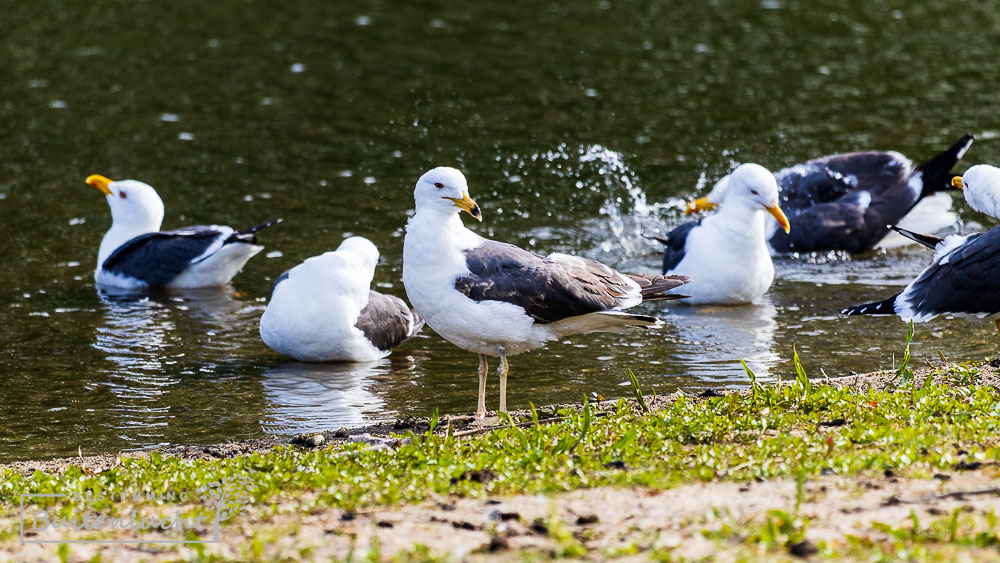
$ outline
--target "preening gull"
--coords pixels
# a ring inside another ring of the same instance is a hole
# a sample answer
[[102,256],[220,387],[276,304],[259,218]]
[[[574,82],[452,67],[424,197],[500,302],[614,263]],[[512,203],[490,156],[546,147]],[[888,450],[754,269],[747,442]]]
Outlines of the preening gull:
[[[934,261],[900,292],[884,300],[851,307],[841,312],[847,315],[871,315],[896,314],[905,321],[924,322],[943,314],[969,315],[994,320],[1000,332],[1000,226],[986,232],[967,235],[950,235],[942,239],[906,232],[904,234],[928,246],[934,244]],[[953,180],[956,187],[963,188],[965,199],[973,209],[995,217],[1000,216],[1000,169],[986,165],[978,165],[970,168],[961,178],[957,177]]]
[[[792,221],[792,229],[785,234],[774,221],[767,221],[767,239],[772,250],[777,253],[840,250],[858,253],[870,250],[885,239],[890,223],[912,229],[937,230],[954,223],[954,215],[949,213],[950,199],[945,195],[931,197],[950,188],[951,170],[973,143],[974,135],[966,134],[947,149],[917,166],[900,153],[872,151],[831,155],[786,168],[775,173],[781,194],[781,205]],[[690,203],[688,213],[711,209],[717,205],[728,184],[729,175],[717,182],[709,194]],[[908,214],[913,222],[902,220]]]
[[465,211],[481,222],[481,208],[470,198],[465,176],[454,168],[438,167],[420,177],[414,191],[416,210],[408,222],[404,242],[403,283],[413,307],[439,335],[459,347],[480,354],[478,416],[485,417],[485,385],[488,368],[486,356],[499,356],[500,412],[506,411],[507,356],[522,353],[570,335],[591,332],[620,332],[629,327],[659,327],[662,323],[654,317],[623,311],[648,300],[680,298],[666,292],[689,281],[686,276],[637,275],[620,273],[594,260],[558,253],[544,257],[511,245],[486,239],[464,227],[458,212]]
[[664,244],[663,274],[679,274],[692,277],[692,282],[683,289],[690,297],[680,302],[694,304],[714,303],[721,304],[749,303],[765,294],[774,279],[774,268],[765,238],[765,211],[771,214],[783,229],[788,230],[790,224],[778,204],[778,189],[774,174],[758,164],[746,163],[732,171],[717,214],[683,224],[670,231],[666,236],[646,235]]
[[260,322],[260,333],[263,340],[271,349],[301,361],[314,362],[337,361],[373,361],[387,356],[392,348],[414,336],[424,325],[418,314],[412,312],[401,299],[370,290],[379,253],[375,245],[366,238],[355,236],[344,240],[336,250],[312,257],[280,275],[273,285],[270,300]]
[[261,251],[254,233],[281,221],[271,222],[239,231],[227,226],[193,226],[171,231],[160,231],[165,206],[153,187],[137,180],[114,181],[100,175],[90,175],[85,182],[105,195],[112,213],[112,224],[103,238],[99,249],[95,279],[99,286],[123,289],[139,289],[152,287],[191,288],[220,286],[229,282],[243,267],[249,259]]

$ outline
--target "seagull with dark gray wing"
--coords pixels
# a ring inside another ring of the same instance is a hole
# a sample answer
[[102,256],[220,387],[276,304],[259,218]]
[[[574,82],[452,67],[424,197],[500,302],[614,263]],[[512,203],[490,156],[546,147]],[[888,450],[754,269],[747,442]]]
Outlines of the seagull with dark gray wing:
[[[900,233],[935,250],[933,262],[900,292],[884,300],[851,307],[841,311],[847,315],[897,315],[905,321],[924,322],[943,314],[967,315],[994,320],[1000,333],[1000,226],[986,232],[967,235],[948,235],[944,240],[899,229]],[[996,218],[1000,216],[1000,169],[985,164],[970,167],[964,175],[953,179],[953,185],[963,190],[966,201],[973,209]]]
[[[792,223],[792,229],[786,233],[773,221],[768,221],[767,234],[770,248],[776,253],[838,250],[859,253],[871,250],[885,239],[890,224],[912,229],[936,230],[954,223],[954,215],[950,213],[950,200],[947,196],[931,197],[950,188],[951,170],[973,143],[974,135],[966,134],[947,149],[917,166],[899,152],[869,151],[826,156],[780,170],[775,175],[781,191],[781,204]],[[731,176],[724,176],[707,195],[688,204],[688,213],[716,208],[726,190]]]
[[487,356],[499,357],[500,412],[506,411],[507,356],[525,352],[570,335],[593,332],[621,332],[630,327],[657,328],[663,324],[657,318],[624,311],[645,301],[681,298],[667,292],[690,281],[686,276],[623,274],[594,260],[558,253],[544,257],[509,244],[489,240],[464,227],[458,212],[463,211],[482,221],[480,207],[470,198],[465,176],[455,168],[438,167],[420,177],[414,191],[416,210],[408,222],[404,242],[403,282],[414,309],[439,335],[459,347],[480,354],[478,416],[485,417],[485,385],[488,369]]
[[221,286],[229,282],[262,247],[257,244],[255,233],[280,221],[276,221],[239,231],[227,226],[193,226],[171,231],[160,231],[164,213],[164,204],[152,186],[136,180],[114,181],[100,175],[90,175],[85,182],[105,195],[112,213],[112,224],[100,243],[95,280],[101,287],[133,290],[153,287],[194,288]]
[[336,250],[312,257],[280,275],[274,283],[268,305],[260,321],[260,333],[264,343],[277,352],[306,362],[349,361],[360,362],[376,360],[387,356],[392,348],[408,340],[420,331],[424,323],[402,300],[370,289],[379,255],[376,246],[366,238],[355,236],[344,240]]

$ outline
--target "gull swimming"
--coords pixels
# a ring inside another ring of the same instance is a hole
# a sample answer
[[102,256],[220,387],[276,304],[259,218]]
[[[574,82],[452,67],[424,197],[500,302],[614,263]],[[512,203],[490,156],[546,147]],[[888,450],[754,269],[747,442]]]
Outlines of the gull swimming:
[[275,280],[268,305],[260,321],[260,336],[272,350],[300,361],[315,362],[341,361],[362,362],[377,360],[389,355],[391,349],[418,334],[424,323],[402,300],[370,289],[379,255],[377,247],[365,237],[353,236],[344,240],[336,250],[312,257],[283,273]]
[[95,280],[102,287],[131,290],[155,287],[180,288],[196,288],[222,286],[229,282],[262,247],[256,244],[256,232],[276,224],[279,220],[238,231],[228,226],[193,226],[171,231],[160,231],[164,213],[163,202],[153,187],[137,180],[114,181],[100,175],[90,175],[85,182],[105,195],[112,214],[112,225],[104,236],[99,248]]
[[[842,313],[848,315],[898,315],[903,321],[924,322],[943,314],[965,315],[993,320],[1000,333],[1000,226],[986,232],[967,235],[952,234],[942,239],[908,232],[903,234],[935,249],[933,262],[901,291],[886,299],[844,309]],[[955,187],[962,189],[967,202],[974,210],[1000,218],[1000,169],[987,165],[977,165],[968,169],[963,176],[952,179]]]
[[787,233],[790,224],[778,204],[778,188],[774,175],[764,167],[754,163],[745,163],[736,168],[731,175],[716,214],[683,224],[673,229],[666,236],[644,235],[664,244],[663,273],[688,276],[693,280],[683,290],[689,296],[680,303],[697,304],[742,304],[752,302],[765,294],[773,282],[774,268],[765,238],[765,212],[769,213]]
[[[870,151],[830,155],[780,170],[775,175],[780,188],[782,207],[792,221],[792,228],[786,234],[775,221],[767,221],[766,237],[773,253],[843,250],[853,253],[862,253],[879,245],[886,246],[889,224],[917,230],[940,230],[954,223],[955,215],[950,212],[951,200],[944,192],[950,189],[951,170],[973,143],[974,135],[966,134],[947,149],[915,167],[907,157],[895,151]],[[726,190],[730,177],[726,176],[719,180],[707,196],[696,199],[688,205],[688,213],[716,208]]]

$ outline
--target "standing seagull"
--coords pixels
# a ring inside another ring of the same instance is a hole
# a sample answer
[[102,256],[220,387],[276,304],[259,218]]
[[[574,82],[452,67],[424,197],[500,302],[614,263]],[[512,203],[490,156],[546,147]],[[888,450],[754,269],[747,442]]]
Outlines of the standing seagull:
[[265,343],[273,350],[301,361],[313,362],[342,361],[360,362],[377,360],[388,355],[391,348],[411,338],[422,328],[423,322],[401,299],[370,290],[379,253],[375,245],[366,238],[355,236],[345,239],[336,250],[312,257],[282,274],[275,280],[268,305],[260,321],[260,334]]
[[[780,170],[775,175],[780,188],[782,206],[794,223],[789,232],[782,232],[776,223],[769,221],[767,225],[767,238],[772,249],[777,253],[840,250],[859,253],[870,250],[889,233],[886,225],[900,223],[906,215],[916,215],[926,207],[931,226],[940,224],[940,217],[955,219],[947,211],[948,201],[935,205],[929,197],[950,188],[951,169],[975,141],[973,134],[966,134],[947,149],[915,167],[908,158],[895,151],[869,151],[826,156]],[[712,209],[719,203],[727,188],[729,176],[724,176],[707,195],[688,204],[688,213]]]
[[[936,244],[933,262],[900,292],[884,300],[847,308],[841,312],[847,315],[869,315],[896,314],[905,321],[924,322],[943,314],[971,315],[994,320],[1000,333],[1000,226],[986,232],[967,235],[951,235],[941,239],[905,232],[901,233],[926,245]],[[955,177],[953,181],[956,187],[963,188],[966,201],[974,210],[1000,218],[1000,169],[985,164],[970,167],[961,178]]]
[[172,231],[160,231],[165,206],[153,187],[137,180],[114,181],[100,175],[90,175],[85,182],[105,195],[112,213],[112,225],[103,238],[99,250],[95,279],[99,286],[131,290],[151,287],[192,288],[220,286],[229,282],[243,267],[249,259],[261,251],[254,233],[281,221],[276,221],[239,231],[227,226],[194,226]]
[[623,311],[645,301],[682,297],[664,293],[689,281],[686,276],[633,275],[620,273],[596,261],[558,253],[543,257],[510,244],[485,239],[464,227],[458,213],[464,210],[481,222],[480,208],[470,197],[465,176],[455,168],[439,167],[424,174],[417,182],[414,192],[416,211],[407,224],[404,246],[403,281],[408,296],[418,314],[442,337],[461,348],[480,354],[477,417],[485,417],[485,385],[488,368],[486,356],[499,356],[500,412],[506,412],[507,355],[516,355],[569,335],[591,332],[619,332],[630,326],[659,327],[662,323],[656,318]]
[[693,304],[715,303],[720,304],[739,304],[751,302],[765,294],[774,279],[774,268],[765,238],[765,211],[771,214],[787,233],[789,226],[788,220],[778,205],[778,189],[774,174],[758,164],[748,163],[737,167],[731,175],[717,214],[696,221],[688,222],[675,228],[664,237],[646,235],[664,244],[663,272],[688,276],[694,280],[683,290],[691,296],[681,302]]

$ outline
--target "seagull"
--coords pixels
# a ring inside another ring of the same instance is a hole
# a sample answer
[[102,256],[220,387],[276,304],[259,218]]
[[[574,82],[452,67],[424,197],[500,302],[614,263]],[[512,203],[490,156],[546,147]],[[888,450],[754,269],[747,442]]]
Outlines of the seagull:
[[[841,311],[846,315],[876,315],[895,314],[905,321],[926,322],[942,314],[969,315],[993,320],[1000,333],[1000,226],[986,232],[967,235],[952,234],[942,239],[898,229],[900,233],[935,250],[933,262],[900,292],[884,300],[851,307]],[[987,165],[977,165],[968,169],[962,177],[956,177],[951,181],[955,187],[963,190],[966,201],[974,210],[1000,218],[1000,169]]]
[[545,257],[506,243],[486,239],[464,227],[458,212],[465,211],[481,222],[481,209],[470,197],[465,176],[457,169],[439,166],[421,176],[414,189],[415,213],[408,221],[404,240],[403,282],[412,307],[439,335],[459,347],[479,354],[479,392],[476,416],[482,418],[486,416],[485,385],[488,369],[487,356],[499,357],[500,412],[506,412],[507,357],[544,346],[548,342],[579,333],[624,331],[628,327],[659,328],[663,323],[657,318],[624,311],[645,301],[680,298],[666,292],[690,281],[686,276],[622,274],[594,260],[558,253]]
[[374,361],[389,355],[390,349],[409,339],[419,332],[424,323],[401,299],[370,290],[380,252],[371,241],[363,237],[353,236],[344,240],[336,250],[312,257],[283,273],[274,281],[268,305],[260,321],[260,336],[272,350],[300,361],[311,362],[345,361],[354,362]]
[[85,182],[105,195],[112,213],[112,224],[103,238],[99,248],[95,280],[100,287],[133,290],[154,287],[183,288],[211,287],[225,285],[240,271],[249,259],[261,251],[254,233],[282,221],[271,222],[239,231],[227,226],[193,226],[171,231],[160,231],[164,213],[163,202],[153,187],[137,180],[114,181],[100,175],[90,175]]
[[[767,222],[767,240],[775,253],[841,250],[858,253],[870,250],[887,236],[889,224],[897,224],[907,215],[918,216],[925,207],[932,225],[941,225],[940,217],[954,218],[949,212],[950,200],[931,200],[930,196],[950,188],[951,170],[974,142],[973,134],[966,134],[949,148],[915,167],[909,159],[897,152],[869,151],[826,156],[780,170],[775,175],[780,186],[782,206],[794,223],[790,232],[783,233],[774,222]],[[695,200],[688,205],[688,213],[712,209],[719,203],[729,181],[728,175],[721,179],[707,196]]]
[[680,302],[691,304],[736,304],[749,303],[765,294],[774,279],[774,269],[765,239],[765,211],[771,214],[787,233],[790,224],[778,204],[778,188],[774,175],[764,167],[754,163],[745,163],[732,172],[717,214],[683,224],[670,231],[666,236],[644,235],[664,244],[663,273],[689,276],[694,280],[683,289],[690,296]]

